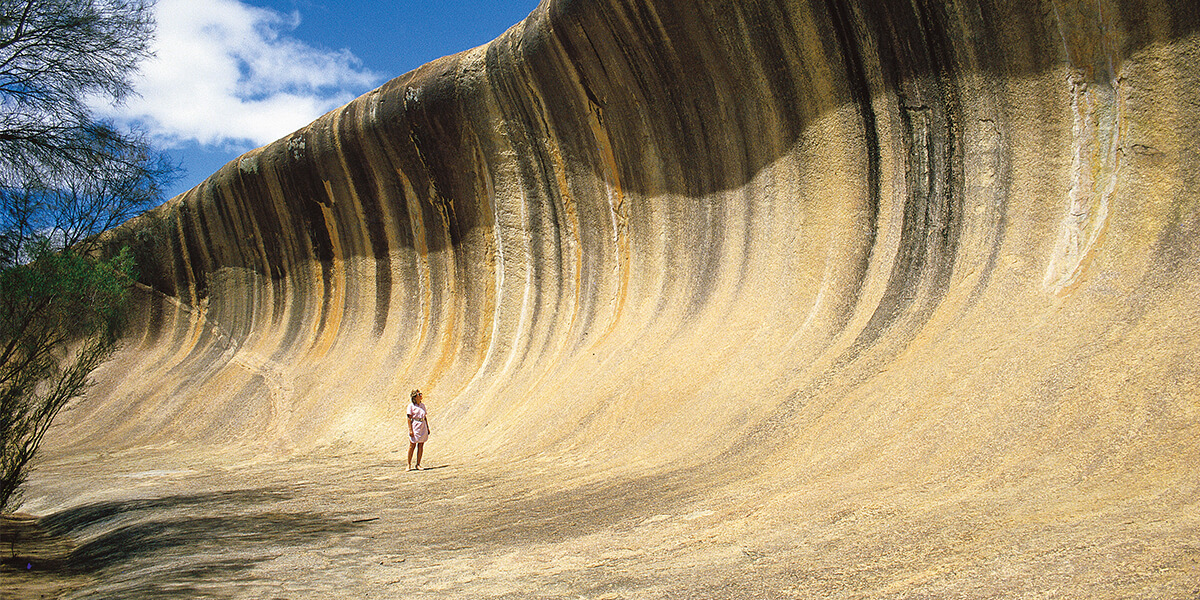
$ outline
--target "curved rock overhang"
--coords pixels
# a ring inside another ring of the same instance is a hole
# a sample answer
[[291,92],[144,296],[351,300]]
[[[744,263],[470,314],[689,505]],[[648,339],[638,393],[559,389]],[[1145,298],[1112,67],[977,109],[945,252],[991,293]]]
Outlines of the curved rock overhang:
[[807,481],[856,487],[944,484],[1064,490],[1088,481],[1195,489],[1200,387],[1200,203],[1196,168],[1200,146],[1200,13],[1192,3],[1164,1],[836,0],[551,0],[491,44],[427,64],[221,169],[201,185],[116,232],[141,258],[146,316],[90,395],[54,431],[62,451],[169,444],[244,452],[304,452],[330,446],[389,449],[398,444],[409,389],[424,389],[444,453],[472,461],[535,456],[562,464],[617,465],[644,471],[723,465],[765,494]]

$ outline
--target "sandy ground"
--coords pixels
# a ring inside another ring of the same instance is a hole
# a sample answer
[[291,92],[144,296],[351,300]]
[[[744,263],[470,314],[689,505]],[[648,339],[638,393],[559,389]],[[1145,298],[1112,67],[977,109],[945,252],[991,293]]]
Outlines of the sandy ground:
[[726,479],[735,473],[699,468],[635,476],[534,463],[477,465],[449,464],[430,459],[426,471],[406,472],[403,453],[329,455],[203,467],[192,458],[146,453],[60,460],[41,465],[31,481],[25,509],[43,516],[10,518],[4,522],[6,560],[0,575],[0,598],[573,598],[602,599],[633,598],[1200,598],[1200,518],[1171,512],[1191,499],[1163,497],[1154,509],[1144,496],[1090,511],[1077,506],[1078,499],[1028,499],[1025,490],[957,495],[951,490],[896,490],[890,495],[839,484],[837,491],[816,489],[768,490]]

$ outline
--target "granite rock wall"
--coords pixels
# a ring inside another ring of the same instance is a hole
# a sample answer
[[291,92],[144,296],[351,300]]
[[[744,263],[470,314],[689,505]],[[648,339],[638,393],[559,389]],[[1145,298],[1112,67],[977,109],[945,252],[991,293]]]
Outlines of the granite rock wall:
[[969,481],[985,487],[1028,478],[1064,485],[1137,473],[1139,485],[1194,485],[1200,410],[1200,189],[1200,12],[1194,2],[937,0],[548,0],[494,42],[426,65],[223,167],[201,185],[113,233],[113,242],[133,244],[142,264],[142,315],[120,356],[101,371],[92,394],[63,417],[53,436],[64,451],[141,446],[222,448],[259,454],[404,447],[403,414],[410,388],[424,389],[440,454],[459,461],[539,456],[562,463],[680,469],[699,462],[752,466],[769,485],[825,477],[861,481]]

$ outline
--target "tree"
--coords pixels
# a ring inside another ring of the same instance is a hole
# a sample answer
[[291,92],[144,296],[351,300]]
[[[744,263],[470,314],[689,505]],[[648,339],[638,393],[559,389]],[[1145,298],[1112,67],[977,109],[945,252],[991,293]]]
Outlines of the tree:
[[4,333],[0,340],[0,507],[11,508],[27,475],[27,469],[53,419],[70,400],[81,395],[87,388],[89,374],[113,353],[134,268],[128,249],[110,259],[100,260],[73,252],[55,252],[44,246],[37,248],[30,263],[0,271],[0,332]]
[[153,34],[151,3],[145,0],[0,0],[0,187],[38,187],[69,173],[85,175],[94,166],[117,162],[140,142],[121,133],[109,124],[94,119],[88,102],[103,98],[118,102],[132,93],[131,76],[139,61],[149,56],[149,43]]
[[118,102],[132,93],[131,78],[139,62],[148,56],[153,31],[152,0],[0,0],[0,512],[14,507],[30,462],[56,414],[87,389],[89,375],[116,347],[135,266],[128,251],[101,257],[95,236],[161,201],[163,187],[177,171],[163,154],[153,152],[144,136],[95,118],[90,107],[100,101]]

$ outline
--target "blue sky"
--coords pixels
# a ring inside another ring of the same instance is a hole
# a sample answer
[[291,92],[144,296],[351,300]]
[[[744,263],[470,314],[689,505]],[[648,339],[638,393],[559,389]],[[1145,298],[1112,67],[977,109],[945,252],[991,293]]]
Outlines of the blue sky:
[[531,13],[539,0],[160,0],[155,7],[158,24],[155,57],[144,64],[134,86],[140,95],[117,107],[98,107],[101,113],[120,122],[135,122],[148,131],[157,146],[169,152],[187,171],[169,191],[168,198],[189,189],[243,152],[278,139],[331,110],[389,80],[434,59],[487,43]]

